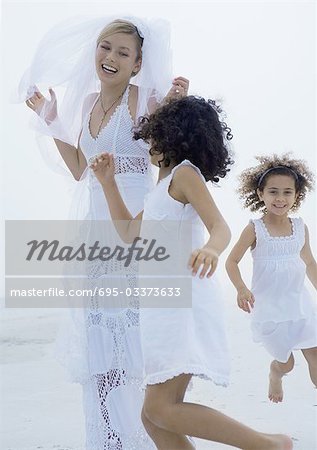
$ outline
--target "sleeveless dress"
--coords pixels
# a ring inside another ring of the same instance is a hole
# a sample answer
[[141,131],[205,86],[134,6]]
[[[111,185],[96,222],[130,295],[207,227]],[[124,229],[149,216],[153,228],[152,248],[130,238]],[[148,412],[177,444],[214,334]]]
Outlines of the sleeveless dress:
[[302,218],[291,218],[292,228],[292,234],[288,236],[274,237],[270,235],[262,219],[251,220],[255,228],[256,240],[256,246],[251,252],[253,260],[252,292],[255,298],[254,308],[251,313],[251,328],[254,341],[261,342],[268,352],[276,359],[281,362],[287,362],[293,350],[317,347],[317,323],[316,306],[304,284],[307,267],[299,255],[305,243],[305,226]]
[[[80,320],[78,311],[74,313],[77,328],[82,327],[79,331],[82,348],[73,347],[73,354],[68,355],[70,360],[76,360],[73,365],[73,380],[82,382],[83,389],[83,397],[86,426],[86,450],[148,450],[154,447],[141,422],[141,411],[143,403],[142,379],[143,375],[143,364],[140,337],[138,300],[134,299],[130,307],[109,309],[100,305],[98,297],[92,297]],[[104,151],[115,154],[115,177],[122,196],[132,215],[136,215],[143,207],[144,196],[152,186],[151,168],[149,159],[148,146],[141,141],[132,140],[133,121],[129,111],[128,102],[130,86],[128,86],[119,105],[115,110],[105,127],[101,129],[99,135],[93,138],[89,126],[91,110],[84,119],[79,145],[89,164],[94,157]],[[88,221],[99,220],[112,220],[101,186],[88,166],[81,181],[82,187],[75,202],[89,204],[76,217]],[[105,264],[96,262],[90,269],[89,277],[92,286],[103,274]],[[133,272],[129,278],[132,285],[136,283],[136,276]]]
[[[229,379],[229,356],[226,333],[224,323],[223,298],[220,285],[215,274],[210,278],[199,279],[197,276],[192,278],[192,306],[188,308],[140,308],[140,321],[141,337],[145,367],[145,374],[144,385],[161,383],[181,374],[192,374],[220,385],[227,386]],[[172,198],[169,193],[169,187],[175,172],[179,167],[189,166],[198,172],[204,182],[206,182],[199,169],[186,159],[181,164],[177,165],[168,176],[160,181],[153,191],[146,195],[144,208],[142,229],[147,220],[163,221],[178,221],[181,227],[183,221],[191,221],[192,227],[192,249],[201,248],[206,241],[205,226],[191,204],[184,204]],[[192,272],[188,271],[189,277]]]

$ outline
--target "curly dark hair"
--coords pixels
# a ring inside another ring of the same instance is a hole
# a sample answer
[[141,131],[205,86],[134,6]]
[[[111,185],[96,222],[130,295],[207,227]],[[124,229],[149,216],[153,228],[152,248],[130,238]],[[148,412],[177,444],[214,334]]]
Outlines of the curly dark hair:
[[259,164],[253,167],[245,169],[239,176],[240,185],[237,191],[243,202],[244,207],[248,208],[254,212],[259,210],[265,212],[265,204],[260,199],[257,193],[257,188],[262,192],[270,176],[275,175],[286,175],[294,178],[296,192],[298,196],[291,210],[296,211],[304,200],[307,192],[312,190],[314,185],[314,175],[309,169],[306,162],[302,160],[298,160],[293,158],[289,152],[280,156],[276,154],[268,156],[255,156]]
[[200,169],[206,181],[217,182],[229,172],[229,166],[233,163],[228,146],[228,141],[232,139],[231,129],[220,119],[221,109],[214,100],[209,100],[196,96],[190,96],[177,99],[172,99],[167,102],[148,117],[142,117],[134,133],[135,140],[141,139],[151,144],[150,154],[162,155],[159,165],[163,163],[167,168],[172,161],[178,164],[187,159]]

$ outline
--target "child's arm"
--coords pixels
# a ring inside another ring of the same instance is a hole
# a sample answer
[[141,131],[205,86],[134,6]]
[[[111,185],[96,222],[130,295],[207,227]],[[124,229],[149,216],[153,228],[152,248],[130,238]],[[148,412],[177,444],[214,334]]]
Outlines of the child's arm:
[[302,259],[306,265],[306,273],[308,278],[316,289],[317,289],[317,265],[316,261],[313,256],[310,246],[309,237],[309,232],[307,227],[305,224],[305,243],[301,251],[300,255]]
[[205,184],[194,168],[184,166],[180,168],[176,171],[170,188],[170,192],[173,196],[178,198],[184,203],[190,203],[195,209],[205,225],[210,234],[210,238],[203,248],[195,250],[192,254],[189,261],[189,265],[192,269],[193,275],[196,275],[201,265],[203,265],[199,278],[203,278],[207,272],[207,277],[211,276],[215,270],[217,265],[219,256],[227,246],[230,240],[230,229],[222,216]]
[[243,231],[238,241],[233,248],[227,259],[226,264],[226,269],[228,274],[231,281],[234,285],[237,291],[237,302],[239,307],[246,312],[251,313],[250,305],[252,309],[254,304],[255,299],[251,291],[247,287],[244,282],[241,275],[238,265],[248,248],[253,246],[256,240],[254,228],[253,224],[248,224],[246,228]]
[[143,211],[138,214],[135,218],[132,217],[123,200],[114,177],[115,173],[113,154],[103,153],[98,156],[96,161],[90,166],[101,185],[108,204],[109,209],[112,219],[121,238],[126,242],[131,242],[139,235]]

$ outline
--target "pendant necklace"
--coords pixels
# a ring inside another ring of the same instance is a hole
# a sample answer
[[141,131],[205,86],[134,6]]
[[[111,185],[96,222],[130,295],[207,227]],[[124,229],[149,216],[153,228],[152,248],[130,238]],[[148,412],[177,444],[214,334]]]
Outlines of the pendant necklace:
[[100,91],[100,102],[103,112],[104,113],[98,129],[97,136],[99,135],[101,128],[107,114],[115,104],[116,103],[118,102],[123,95],[126,89],[125,87],[125,90],[120,94],[118,98],[116,98],[114,102],[111,104],[109,108],[105,109],[103,105],[102,97],[102,93]]

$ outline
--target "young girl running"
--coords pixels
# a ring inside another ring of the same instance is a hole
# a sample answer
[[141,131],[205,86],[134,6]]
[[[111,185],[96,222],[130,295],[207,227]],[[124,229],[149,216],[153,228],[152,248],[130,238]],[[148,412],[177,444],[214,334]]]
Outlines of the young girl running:
[[[230,129],[219,118],[220,109],[213,101],[192,96],[168,102],[142,123],[134,137],[150,142],[151,161],[159,167],[158,185],[145,198],[144,210],[133,219],[121,197],[115,181],[113,157],[107,153],[101,154],[91,166],[104,191],[113,220],[125,219],[125,222],[116,222],[118,231],[129,241],[140,234],[141,220],[172,220],[192,222],[192,244],[194,249],[189,259],[189,266],[194,276],[192,282],[192,308],[143,308],[140,313],[142,344],[144,353],[146,394],[142,415],[144,425],[159,450],[193,449],[193,445],[185,436],[192,436],[223,443],[247,450],[292,449],[291,440],[286,436],[259,433],[208,407],[184,402],[184,394],[193,375],[224,385],[228,383],[228,358],[222,300],[217,279],[214,275],[219,256],[227,246],[230,238],[230,231],[206,186],[205,181],[216,182],[226,175],[232,162],[227,147],[227,140],[231,138]],[[208,241],[204,243],[204,224],[210,234]]]
[[[312,382],[317,386],[317,356],[316,309],[304,284],[305,274],[317,289],[317,266],[310,247],[308,229],[301,218],[290,218],[289,213],[297,210],[304,199],[307,191],[312,189],[313,175],[303,161],[292,159],[286,155],[282,157],[274,155],[270,157],[257,157],[259,164],[242,172],[240,179],[239,193],[244,202],[244,206],[263,213],[261,218],[251,220],[242,233],[240,238],[227,259],[226,267],[230,278],[237,290],[237,300],[239,308],[251,314],[251,326],[254,342],[261,342],[273,358],[270,368],[268,397],[275,403],[283,401],[282,377],[294,368],[293,350],[300,349],[307,361]],[[250,291],[240,275],[238,264],[249,247],[253,258],[253,274],[251,291]]]

